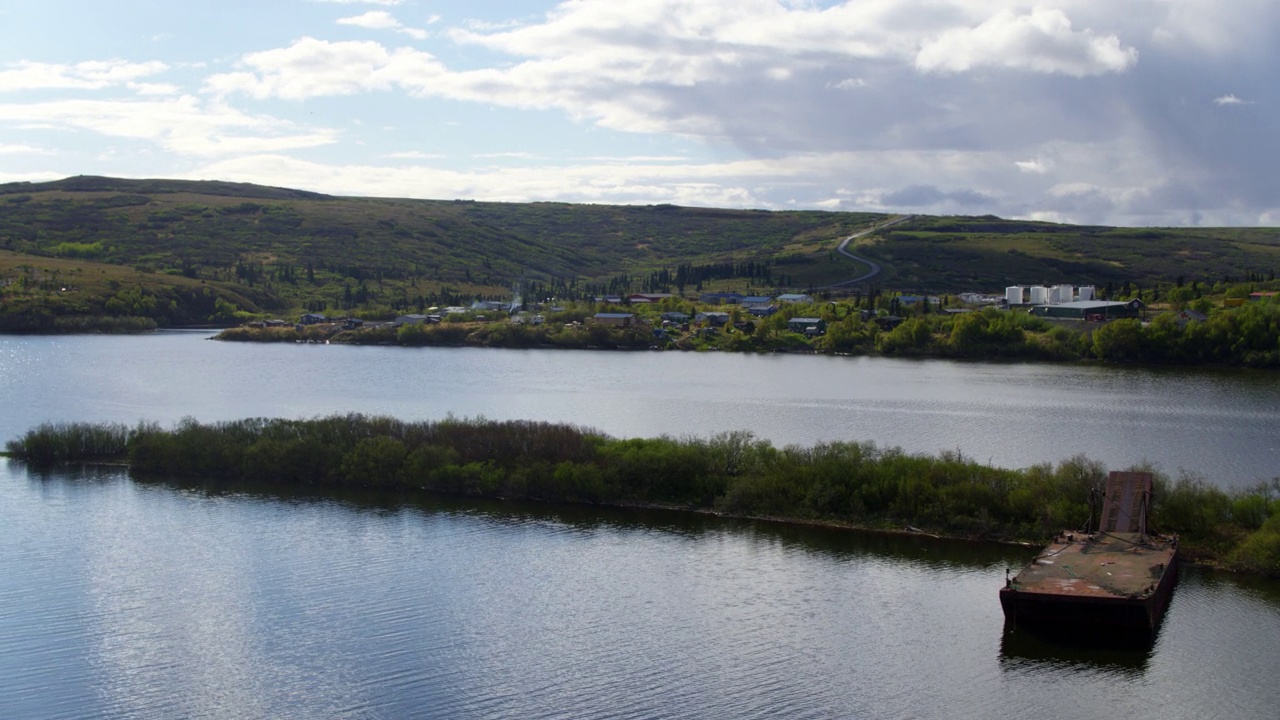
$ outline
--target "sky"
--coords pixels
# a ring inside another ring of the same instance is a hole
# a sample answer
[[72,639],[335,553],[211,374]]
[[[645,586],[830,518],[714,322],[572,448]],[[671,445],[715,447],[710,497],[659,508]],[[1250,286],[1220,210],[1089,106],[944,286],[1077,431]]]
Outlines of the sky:
[[546,201],[982,215],[1090,224],[1146,226],[1280,226],[1280,1],[1263,0],[1066,0],[1025,3],[996,0],[470,0],[226,0],[193,2],[141,0],[0,0],[0,182],[52,180],[74,175],[230,180],[348,195],[508,201]]

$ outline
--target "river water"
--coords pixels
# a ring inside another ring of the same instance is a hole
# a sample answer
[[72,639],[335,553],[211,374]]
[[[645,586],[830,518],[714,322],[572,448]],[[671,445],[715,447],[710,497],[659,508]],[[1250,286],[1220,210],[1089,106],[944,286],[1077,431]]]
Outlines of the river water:
[[[410,495],[339,492],[283,493],[202,483],[138,481],[113,468],[35,470],[0,460],[0,718],[987,718],[1006,715],[1051,718],[1274,718],[1280,703],[1280,583],[1243,579],[1192,568],[1184,574],[1153,646],[1134,650],[1085,649],[1046,643],[1004,625],[996,594],[1007,568],[1025,564],[1033,550],[649,512],[477,503]],[[863,438],[923,451],[950,449],[1015,467],[1085,452],[1113,464],[1149,459],[1230,485],[1275,475],[1277,388],[1271,375],[791,357],[232,345],[204,341],[197,333],[167,333],[144,337],[0,338],[0,436],[8,438],[44,420],[220,419],[358,411],[421,419],[456,414],[573,421],[619,435],[696,434],[746,428],[777,443]]]
[[256,416],[308,417],[339,412],[383,413],[406,419],[437,419],[447,415],[573,422],[619,436],[698,435],[745,429],[778,445],[838,440],[869,441],[930,454],[948,449],[1005,467],[1023,467],[1084,454],[1117,469],[1146,461],[1173,475],[1185,470],[1225,487],[1246,487],[1280,475],[1280,374],[1272,372],[1159,370],[1069,365],[972,363],[789,355],[364,347],[283,344],[265,345],[205,341],[209,333],[171,332],[142,336],[0,337],[0,442],[47,420],[152,420],[167,424],[189,415],[205,422]]

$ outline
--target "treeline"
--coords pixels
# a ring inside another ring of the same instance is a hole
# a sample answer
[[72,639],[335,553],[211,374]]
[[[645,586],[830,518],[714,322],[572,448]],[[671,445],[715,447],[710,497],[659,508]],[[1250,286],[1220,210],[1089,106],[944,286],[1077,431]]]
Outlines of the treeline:
[[[1120,319],[1101,324],[1060,324],[1023,312],[990,309],[957,315],[928,313],[908,317],[888,331],[855,313],[840,314],[838,309],[820,308],[818,314],[827,320],[826,334],[812,342],[817,351],[928,357],[1057,359],[1061,360],[1091,359],[1120,363],[1280,368],[1280,302],[1255,300],[1236,307],[1218,308],[1202,319],[1191,319],[1177,312],[1158,313],[1147,323],[1137,319]],[[777,324],[764,324],[766,330]]]
[[[73,424],[39,426],[6,446],[12,456],[35,463],[75,460],[127,460],[134,472],[241,480],[284,485],[342,485],[395,487],[474,496],[578,503],[664,505],[744,516],[840,523],[873,528],[912,526],[949,535],[977,538],[1041,540],[1065,528],[1081,528],[1091,521],[1090,493],[1106,476],[1104,467],[1083,457],[1014,471],[980,464],[957,453],[917,455],[868,443],[837,442],[779,448],[740,431],[705,439],[617,439],[572,425],[524,421],[447,420],[414,422],[353,414],[308,420],[255,419],[209,424],[186,419],[169,431],[155,425]],[[1280,576],[1280,480],[1248,491],[1227,492],[1186,476],[1174,482],[1159,476],[1153,513],[1162,531],[1179,533],[1188,553],[1246,571]]]

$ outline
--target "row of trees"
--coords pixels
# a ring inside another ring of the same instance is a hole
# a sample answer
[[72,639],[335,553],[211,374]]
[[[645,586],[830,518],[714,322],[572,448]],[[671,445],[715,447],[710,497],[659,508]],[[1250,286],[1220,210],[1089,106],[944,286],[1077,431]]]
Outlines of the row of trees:
[[[384,417],[347,415],[308,420],[253,419],[207,425],[186,419],[170,431],[146,423],[138,426],[77,424],[43,426],[8,444],[9,453],[32,462],[127,458],[134,472],[258,481],[267,484],[387,486],[488,497],[613,504],[653,504],[715,510],[736,515],[830,521],[875,527],[914,526],[970,538],[1037,539],[1090,522],[1089,492],[1102,482],[1106,469],[1084,457],[1015,471],[983,465],[956,453],[915,455],[869,443],[839,442],[779,448],[740,431],[705,439],[616,439],[572,425],[522,421],[447,420],[410,423]],[[1229,493],[1184,476],[1174,484],[1160,476],[1154,512],[1162,530],[1182,533],[1184,548],[1247,570],[1280,575],[1280,481],[1245,492]]]

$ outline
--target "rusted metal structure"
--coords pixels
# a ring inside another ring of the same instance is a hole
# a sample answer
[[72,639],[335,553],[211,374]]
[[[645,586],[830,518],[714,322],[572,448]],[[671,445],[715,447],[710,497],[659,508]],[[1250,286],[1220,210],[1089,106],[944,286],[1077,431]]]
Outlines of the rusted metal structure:
[[1015,576],[1006,579],[1006,586],[1000,590],[1000,601],[1007,620],[1022,625],[1058,629],[1092,627],[1105,632],[1152,634],[1158,625],[1176,581],[1178,557],[1176,537],[1149,535],[1147,525],[1151,507],[1152,475],[1144,472],[1112,472],[1107,480],[1099,529],[1091,533],[1063,532]]

